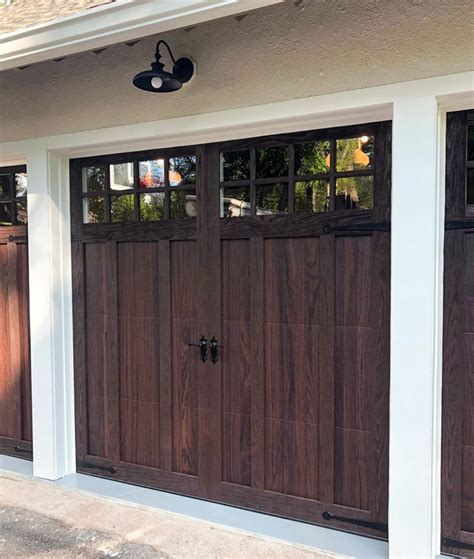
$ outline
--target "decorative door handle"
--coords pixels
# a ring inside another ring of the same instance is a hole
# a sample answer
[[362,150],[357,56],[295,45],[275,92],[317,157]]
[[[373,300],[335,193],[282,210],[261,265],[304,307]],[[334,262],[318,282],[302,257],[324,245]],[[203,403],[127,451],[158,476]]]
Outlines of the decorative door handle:
[[200,339],[198,344],[191,344],[193,343],[188,344],[188,346],[193,347],[199,347],[200,349],[200,359],[204,364],[207,360],[207,339],[203,334]]
[[216,364],[218,360],[218,348],[222,348],[225,346],[219,345],[218,344],[218,340],[213,336],[210,341],[211,363]]

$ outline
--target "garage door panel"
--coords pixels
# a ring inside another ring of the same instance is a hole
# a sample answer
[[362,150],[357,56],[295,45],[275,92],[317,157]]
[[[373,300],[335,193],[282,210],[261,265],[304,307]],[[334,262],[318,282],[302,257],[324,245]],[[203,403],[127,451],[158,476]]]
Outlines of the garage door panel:
[[233,413],[224,412],[223,417],[223,480],[228,482],[247,486],[251,486],[251,418],[250,414]]
[[335,239],[335,274],[336,280],[335,303],[335,320],[337,325],[368,327],[373,326],[372,317],[372,306],[371,295],[373,287],[372,282],[374,261],[373,240],[372,236],[342,236]]
[[160,468],[160,407],[159,403],[148,401],[121,398],[120,402],[121,432],[120,449],[122,461],[156,468]]
[[159,318],[144,316],[125,316],[121,315],[119,321],[120,397],[127,399],[158,403],[160,402],[160,359]]
[[270,491],[313,499],[318,499],[319,483],[319,426],[311,423],[265,418],[265,488]]
[[372,427],[372,421],[374,417],[372,388],[376,380],[377,371],[374,359],[375,351],[374,343],[375,339],[375,334],[372,328],[342,327],[338,326],[335,330],[335,426],[341,428],[370,431]]
[[267,322],[264,329],[265,341],[265,413],[268,418],[319,423],[318,394],[319,373],[318,368],[319,344],[319,330],[317,326],[307,326],[300,324],[277,324]]
[[355,430],[344,428],[336,428],[335,439],[335,503],[357,509],[370,510],[370,487],[374,480],[369,479],[370,446],[372,441],[372,435],[365,431]]

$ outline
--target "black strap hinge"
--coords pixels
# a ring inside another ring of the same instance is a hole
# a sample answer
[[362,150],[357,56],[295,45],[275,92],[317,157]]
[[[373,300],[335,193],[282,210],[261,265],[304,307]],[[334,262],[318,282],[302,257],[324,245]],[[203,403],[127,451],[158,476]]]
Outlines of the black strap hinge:
[[9,235],[8,240],[10,242],[20,242],[29,240],[27,235],[19,235],[17,236],[13,235]]
[[32,455],[33,453],[32,449],[27,448],[16,445],[15,447],[14,445],[14,451],[17,453],[21,453],[28,454]]
[[474,220],[446,220],[445,223],[445,230],[449,230],[470,229],[474,229]]
[[90,469],[95,469],[113,474],[117,472],[116,468],[113,466],[107,466],[95,464],[83,461],[77,461],[77,466],[80,467]]
[[443,546],[458,548],[463,549],[474,550],[474,544],[466,542],[463,542],[452,538],[446,537],[442,537],[442,538],[441,542]]
[[354,518],[345,517],[333,515],[330,512],[326,511],[321,514],[323,518],[328,521],[333,520],[347,523],[372,529],[377,530],[384,533],[388,533],[388,525],[386,524],[372,521]]
[[388,232],[392,229],[390,223],[382,222],[378,223],[372,222],[368,222],[366,223],[351,224],[343,225],[325,225],[323,228],[323,233],[328,234],[334,232],[379,232]]

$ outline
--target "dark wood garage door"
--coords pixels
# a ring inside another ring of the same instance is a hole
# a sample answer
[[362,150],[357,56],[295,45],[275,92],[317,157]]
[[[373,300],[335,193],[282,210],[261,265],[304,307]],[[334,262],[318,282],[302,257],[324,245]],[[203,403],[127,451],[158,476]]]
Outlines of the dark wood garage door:
[[29,361],[28,269],[26,210],[26,167],[21,167],[0,168],[0,360],[0,452],[26,458],[31,458],[31,387]]
[[72,163],[73,237],[78,468],[82,471],[306,521],[386,538],[387,527],[390,227],[390,123],[161,151],[77,160]]
[[442,531],[444,551],[474,558],[474,111],[448,113],[447,120],[445,270],[444,305],[443,398],[442,481]]

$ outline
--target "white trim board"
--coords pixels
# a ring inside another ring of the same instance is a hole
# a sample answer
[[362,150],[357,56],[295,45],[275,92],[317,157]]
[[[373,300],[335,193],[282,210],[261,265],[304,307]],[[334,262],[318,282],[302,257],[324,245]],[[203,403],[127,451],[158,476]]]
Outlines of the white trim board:
[[[236,14],[279,3],[284,0],[120,0],[120,1],[81,11],[75,14],[0,35],[0,70],[4,70],[107,46],[114,44],[193,25],[218,18]],[[14,4],[8,9],[15,10]]]
[[[388,556],[388,544],[382,541],[321,527],[205,501],[83,474],[72,474],[54,482],[60,486],[99,496],[197,519],[202,521],[277,540],[283,543],[302,545],[323,551],[359,559],[382,559]],[[31,476],[31,462],[15,458],[0,455],[0,470],[22,475]]]

